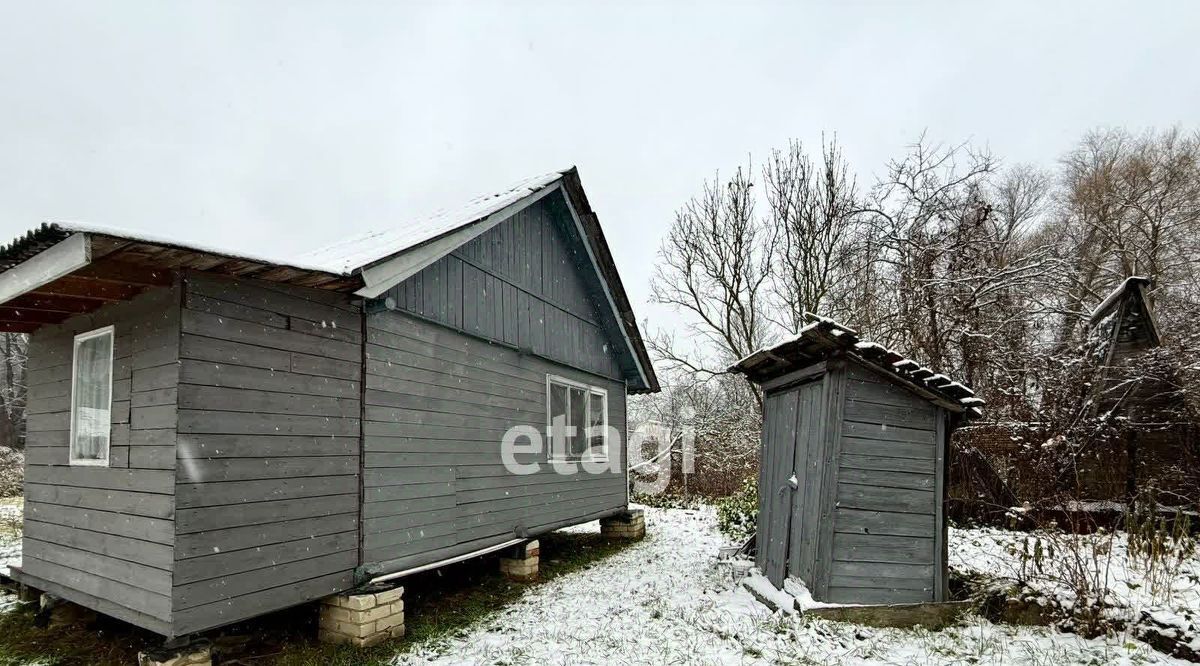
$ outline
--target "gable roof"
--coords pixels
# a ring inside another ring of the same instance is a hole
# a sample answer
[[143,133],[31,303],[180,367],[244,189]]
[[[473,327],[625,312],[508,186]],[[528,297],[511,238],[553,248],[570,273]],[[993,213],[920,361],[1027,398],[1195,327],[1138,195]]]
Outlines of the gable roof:
[[970,388],[874,342],[862,340],[855,331],[833,320],[809,313],[810,322],[794,335],[772,347],[761,349],[741,359],[729,368],[730,373],[746,375],[752,382],[761,383],[837,355],[847,356],[906,386],[915,393],[971,418],[982,416],[981,406],[985,403]]
[[[275,257],[102,226],[67,222],[46,223],[0,248],[0,304],[61,278],[75,278],[74,271],[103,259],[108,266],[136,265],[148,269],[190,269],[344,292],[372,298],[552,192],[562,191],[621,334],[638,366],[639,381],[629,387],[631,392],[654,392],[660,388],[629,301],[598,220],[587,199],[575,167],[527,178],[500,190],[472,198],[460,206],[445,209],[387,230],[362,234],[296,257]],[[73,262],[58,274],[39,269],[41,284],[10,272],[76,236],[86,238],[81,250],[72,250]],[[0,315],[0,330],[29,330],[30,321],[8,322]]]
[[1157,345],[1161,344],[1160,330],[1155,316],[1149,304],[1146,292],[1153,284],[1149,278],[1141,276],[1130,276],[1124,280],[1105,297],[1089,316],[1088,325],[1093,328],[1114,311],[1120,303],[1129,298],[1140,299],[1143,310],[1149,322],[1149,331],[1153,344]]
[[479,195],[456,207],[439,209],[428,215],[411,220],[398,227],[364,233],[299,256],[298,261],[322,266],[329,270],[348,273],[437,239],[463,227],[487,218],[547,188],[560,180],[569,169],[526,178],[496,192]]

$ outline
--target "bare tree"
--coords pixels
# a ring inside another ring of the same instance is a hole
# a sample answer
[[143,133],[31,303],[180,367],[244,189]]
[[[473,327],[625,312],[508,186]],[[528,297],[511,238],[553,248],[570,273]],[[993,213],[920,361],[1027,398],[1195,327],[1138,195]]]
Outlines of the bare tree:
[[651,285],[651,300],[677,308],[687,319],[688,339],[682,341],[670,334],[660,332],[649,340],[650,350],[669,368],[686,370],[703,378],[723,373],[730,363],[760,348],[772,338],[766,313],[766,287],[769,276],[768,232],[755,213],[754,185],[749,169],[740,169],[725,183],[718,177],[704,185],[702,193],[681,208],[659,252],[659,261]]
[[1059,305],[1061,319],[1058,334],[1059,347],[1078,342],[1087,308],[1129,275],[1145,275],[1158,285],[1171,285],[1173,289],[1197,293],[1197,264],[1200,254],[1200,136],[1172,129],[1135,137],[1123,130],[1091,131],[1062,161],[1061,219],[1056,226],[1063,254],[1065,287]]
[[924,359],[935,367],[947,368],[948,339],[955,331],[945,319],[943,270],[960,245],[971,242],[970,227],[984,224],[991,211],[980,196],[984,180],[996,168],[991,154],[975,151],[967,144],[949,147],[928,144],[923,135],[904,157],[888,164],[887,178],[875,188],[869,210],[878,246],[874,260],[883,266],[889,289],[873,297],[878,301],[867,306],[889,313],[871,334]]
[[823,143],[820,164],[814,164],[799,141],[790,141],[786,150],[775,150],[763,173],[770,218],[767,223],[773,228],[776,241],[772,248],[771,291],[777,311],[776,322],[786,330],[795,331],[806,325],[805,312],[813,312],[837,318],[846,316],[844,294],[834,292],[845,288],[853,244],[857,241],[859,206],[856,181],[835,138],[828,143]]
[[0,386],[0,446],[16,449],[23,449],[25,436],[25,408],[27,395],[26,376],[26,368],[28,345],[28,336],[20,333],[0,333],[0,351],[3,355],[3,386]]
[[[1089,449],[1081,433],[1095,428],[1090,415],[1085,324],[1093,307],[1124,278],[1136,273],[1151,278],[1164,339],[1171,341],[1156,362],[1187,414],[1200,414],[1200,391],[1190,390],[1188,381],[1200,366],[1200,338],[1193,332],[1200,294],[1200,134],[1173,129],[1134,136],[1122,130],[1091,131],[1059,162],[1054,176],[1032,166],[1001,167],[993,156],[968,144],[941,145],[920,137],[903,156],[887,164],[883,177],[863,194],[836,141],[824,142],[818,159],[812,159],[798,141],[774,152],[760,173],[743,167],[729,181],[714,180],[680,210],[662,249],[652,288],[653,300],[674,306],[687,320],[680,337],[660,332],[650,344],[658,359],[679,376],[676,418],[706,432],[715,456],[733,438],[749,436],[758,414],[739,420],[753,391],[721,374],[730,362],[803,325],[806,310],[836,317],[869,337],[970,384],[987,401],[992,418],[1029,422],[1037,431],[1076,440],[1072,455],[1085,455]],[[740,452],[722,469],[737,469]]]

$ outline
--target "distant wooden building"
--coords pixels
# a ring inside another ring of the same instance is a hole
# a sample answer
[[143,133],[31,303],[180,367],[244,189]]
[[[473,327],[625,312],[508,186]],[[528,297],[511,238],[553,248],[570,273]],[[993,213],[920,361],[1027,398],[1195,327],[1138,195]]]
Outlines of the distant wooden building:
[[[12,574],[23,583],[173,638],[350,590],[366,581],[500,548],[561,527],[622,513],[628,502],[624,449],[627,393],[657,392],[658,384],[599,222],[573,168],[530,179],[422,221],[339,242],[309,256],[276,260],[103,228],[65,224],[44,226],[0,251],[0,330],[30,333],[23,562]],[[501,439],[515,425],[543,433],[550,420],[581,428],[609,426],[621,436],[578,434],[557,446],[513,452],[516,463],[538,466],[533,473],[515,475],[503,463]]]
[[950,432],[966,419],[978,416],[982,402],[968,388],[874,343],[862,341],[853,330],[819,318],[787,341],[744,358],[731,368],[760,386],[765,396],[756,545],[758,565],[770,581],[781,588],[787,576],[802,579],[817,600],[841,603],[895,603],[945,600],[947,559],[945,509],[946,456]]
[[1119,407],[1124,415],[1136,421],[1157,422],[1169,406],[1168,398],[1171,391],[1159,381],[1140,381],[1147,378],[1140,368],[1146,352],[1161,345],[1162,341],[1157,322],[1150,304],[1147,292],[1151,285],[1149,279],[1134,276],[1126,279],[1104,299],[1090,315],[1088,336],[1094,343],[1090,351],[1100,370],[1100,375],[1094,391],[1094,410],[1100,412]]
[[1133,495],[1151,481],[1162,490],[1185,490],[1196,482],[1189,468],[1197,462],[1190,424],[1180,417],[1186,412],[1180,402],[1178,388],[1172,380],[1175,370],[1152,358],[1152,354],[1163,342],[1149,294],[1152,285],[1148,278],[1134,276],[1126,279],[1104,298],[1088,318],[1088,362],[1095,368],[1091,412],[1117,426],[1118,439],[1099,446],[1081,461],[1080,494],[1087,499],[1120,500]]

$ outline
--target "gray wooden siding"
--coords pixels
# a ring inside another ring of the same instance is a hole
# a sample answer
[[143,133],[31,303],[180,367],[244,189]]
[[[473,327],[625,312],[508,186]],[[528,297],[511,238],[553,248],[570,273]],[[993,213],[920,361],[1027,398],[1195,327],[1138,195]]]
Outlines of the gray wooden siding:
[[[175,503],[175,395],[178,372],[179,328],[179,288],[161,288],[56,325],[43,327],[31,336],[28,363],[28,425],[22,570],[36,586],[105,613],[168,634],[171,614]],[[74,334],[114,324],[113,424],[109,467],[69,467],[69,415]]]
[[938,408],[902,387],[851,363],[845,391],[837,466],[837,487],[832,540],[832,563],[826,600],[832,602],[890,603],[930,601],[936,598],[936,571],[939,565],[937,531],[938,482],[937,429]]
[[185,279],[181,327],[178,403],[178,460],[173,595],[175,633],[193,632],[312,600],[352,587],[358,559],[358,485],[362,332],[360,309],[344,295],[276,284],[189,273]]
[[382,311],[367,317],[364,453],[363,563],[367,566],[385,564],[390,571],[417,566],[507,541],[525,529],[531,534],[566,521],[581,522],[598,513],[626,506],[624,451],[617,442],[610,443],[610,458],[616,459],[617,473],[559,475],[546,464],[546,455],[519,455],[518,462],[543,462],[541,472],[521,477],[507,472],[501,461],[500,442],[505,431],[515,425],[529,425],[544,433],[546,418],[546,374],[555,374],[603,387],[608,391],[609,423],[625,436],[624,383],[585,373],[400,312]]
[[624,346],[611,318],[602,316],[593,297],[600,284],[587,260],[584,248],[574,232],[570,215],[559,195],[540,200],[385,293],[395,307],[470,334],[531,351],[537,355],[592,373],[615,379],[622,377],[618,355]]

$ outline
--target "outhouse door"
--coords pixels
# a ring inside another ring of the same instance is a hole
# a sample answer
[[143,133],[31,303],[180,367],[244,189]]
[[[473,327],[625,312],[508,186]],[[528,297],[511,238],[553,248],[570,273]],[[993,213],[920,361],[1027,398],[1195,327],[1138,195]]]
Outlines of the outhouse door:
[[822,513],[826,468],[826,440],[823,435],[824,416],[822,412],[824,407],[822,383],[816,382],[801,387],[798,399],[793,468],[796,481],[791,507],[792,521],[789,528],[789,547],[787,575],[801,579],[810,588],[817,584],[817,579],[825,573],[817,554],[823,520],[830,519]]
[[804,493],[811,434],[817,419],[822,385],[821,381],[814,381],[768,395],[765,401],[763,467],[760,506],[766,518],[759,527],[761,565],[768,581],[781,588],[788,573],[789,552],[794,542],[793,532],[807,523],[810,517],[794,514],[797,507],[796,497]]

